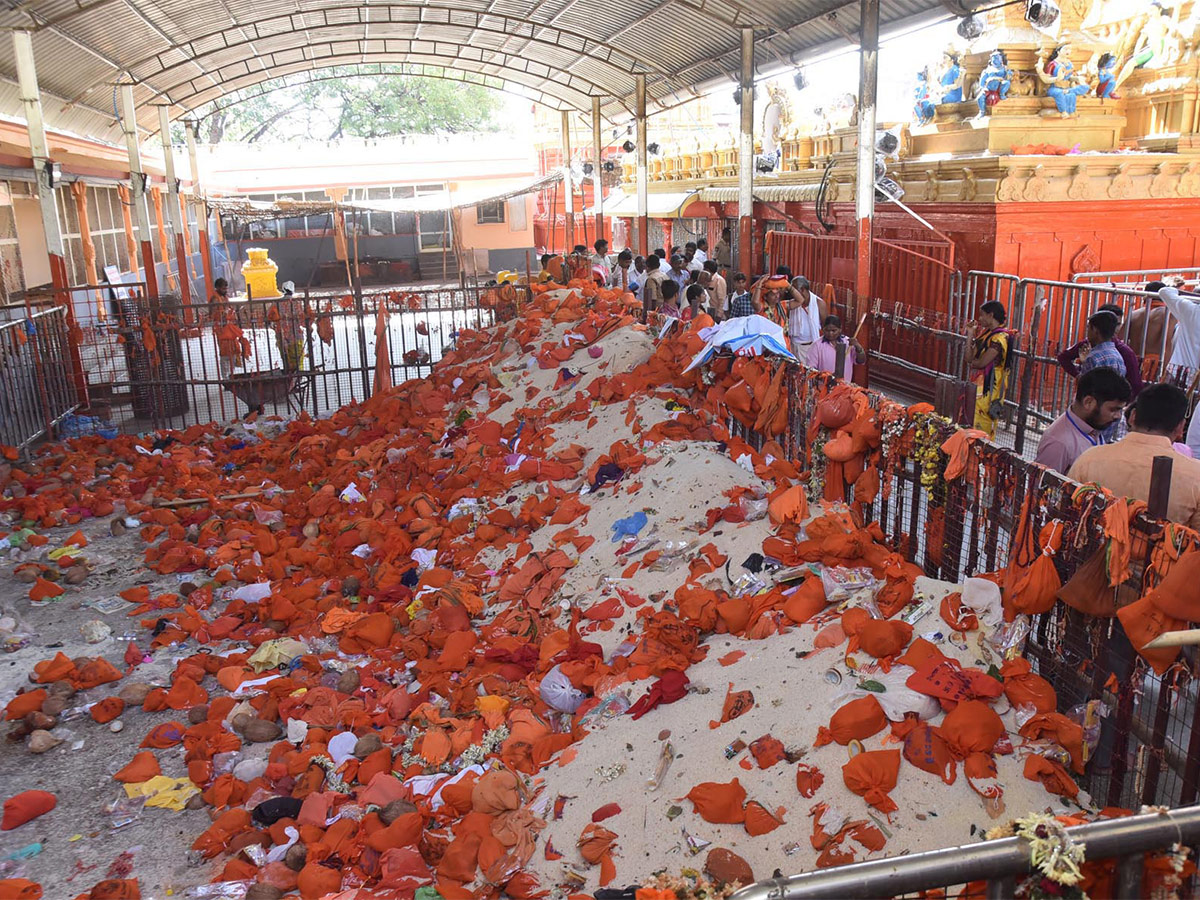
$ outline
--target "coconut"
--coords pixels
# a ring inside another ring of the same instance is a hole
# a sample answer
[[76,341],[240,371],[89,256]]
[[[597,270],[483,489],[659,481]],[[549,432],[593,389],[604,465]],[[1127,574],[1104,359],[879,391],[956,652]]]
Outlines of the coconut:
[[209,710],[209,706],[206,704],[193,707],[188,710],[188,719],[190,724],[197,725],[207,721]]
[[277,741],[284,733],[278,722],[268,722],[261,719],[253,718],[243,727],[242,734],[247,740],[254,743],[264,743]]
[[289,848],[284,858],[285,865],[293,871],[298,872],[304,868],[307,860],[307,847],[302,843],[297,843]]
[[117,695],[125,702],[127,706],[142,706],[147,695],[153,689],[151,685],[143,682],[135,682],[123,686]]
[[38,729],[32,732],[29,737],[28,746],[30,752],[37,754],[44,753],[63,742],[47,730]]
[[357,669],[352,668],[341,674],[337,683],[337,691],[341,693],[352,694],[356,692],[360,684],[360,677]]
[[416,806],[410,801],[406,799],[397,799],[389,803],[377,812],[380,819],[385,825],[389,825],[403,815],[413,812],[417,810]]
[[353,755],[361,761],[371,754],[383,748],[383,743],[379,735],[375,732],[371,732],[359,738],[354,747]]

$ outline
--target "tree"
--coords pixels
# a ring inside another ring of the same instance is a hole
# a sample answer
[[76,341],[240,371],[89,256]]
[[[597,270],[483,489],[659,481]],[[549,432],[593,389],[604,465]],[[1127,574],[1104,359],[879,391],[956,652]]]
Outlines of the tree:
[[489,87],[431,77],[378,72],[364,73],[352,68],[334,68],[317,74],[312,80],[302,81],[286,78],[270,80],[243,94],[232,94],[194,111],[200,123],[199,140],[212,144],[227,140],[252,143],[266,139],[286,140],[295,139],[334,140],[342,137],[379,138],[393,135],[498,130],[496,117],[501,105],[496,93]]

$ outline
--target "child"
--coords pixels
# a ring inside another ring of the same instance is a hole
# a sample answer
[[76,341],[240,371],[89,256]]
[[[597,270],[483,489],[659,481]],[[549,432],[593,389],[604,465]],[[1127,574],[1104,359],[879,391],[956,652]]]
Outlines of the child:
[[[541,264],[541,269],[536,278],[537,283],[555,282],[557,279],[551,269],[551,263],[554,258],[553,254],[545,253],[540,256]],[[561,272],[561,263],[558,270]]]
[[[842,322],[837,315],[829,315],[823,320],[821,338],[813,343],[808,352],[807,361],[808,367],[821,371],[834,373],[849,382],[852,377],[854,363],[865,363],[865,350],[857,339],[844,336],[842,332]],[[843,372],[836,372],[837,349],[839,344],[846,346]]]
[[751,293],[747,289],[747,276],[743,273],[736,273],[732,280],[732,290],[727,300],[725,312],[727,318],[733,318],[753,315],[756,311]]

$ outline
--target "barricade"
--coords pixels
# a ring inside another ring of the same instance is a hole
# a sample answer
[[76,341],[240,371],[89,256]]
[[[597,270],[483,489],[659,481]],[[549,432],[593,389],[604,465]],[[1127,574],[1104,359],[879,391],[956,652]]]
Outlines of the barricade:
[[[133,289],[123,289],[120,297],[103,307],[103,315],[82,322],[82,359],[93,402],[106,406],[117,429],[128,432],[230,422],[255,411],[322,416],[348,403],[363,402],[371,396],[378,360],[384,359],[393,383],[424,376],[451,346],[458,330],[483,328],[514,316],[523,287],[465,287],[384,291],[376,293],[307,293],[293,297],[192,303],[185,317],[176,298],[166,295],[149,300]],[[379,336],[385,338],[385,353],[376,349]]]
[[[907,410],[879,393],[867,392],[884,423],[880,490],[863,511],[864,519],[878,522],[894,548],[933,577],[957,583],[965,576],[1005,570],[1013,561],[1028,566],[1042,527],[1056,520],[1063,525],[1063,544],[1053,560],[1063,584],[1108,547],[1105,514],[1112,498],[1092,488],[1085,488],[1022,458],[1013,451],[982,440],[970,443],[963,475],[946,480],[947,455],[939,448],[957,431],[948,421],[924,412]],[[1058,601],[1050,611],[1029,618],[1029,631],[1014,645],[1057,690],[1060,713],[1084,715],[1099,728],[1098,746],[1079,782],[1098,806],[1190,806],[1200,799],[1200,725],[1195,718],[1200,699],[1200,661],[1190,648],[1161,676],[1136,654],[1117,619],[1086,615]],[[1161,580],[1180,553],[1200,547],[1200,536],[1189,530],[1142,514],[1130,523],[1129,566],[1118,584],[1099,592],[1120,608]],[[819,495],[824,467],[819,447],[827,435],[809,431],[817,403],[837,381],[833,376],[788,363],[788,429],[775,438],[799,469],[811,472],[810,494]],[[765,439],[730,419],[730,431],[760,448]],[[849,487],[844,498],[854,504],[856,488]],[[945,885],[935,879],[924,883],[931,888]],[[833,895],[797,892],[794,897]]]
[[52,306],[39,310],[7,309],[13,318],[0,324],[0,444],[25,453],[40,439],[53,433],[54,427],[77,408],[79,402],[71,375],[70,338],[66,312],[62,307]]

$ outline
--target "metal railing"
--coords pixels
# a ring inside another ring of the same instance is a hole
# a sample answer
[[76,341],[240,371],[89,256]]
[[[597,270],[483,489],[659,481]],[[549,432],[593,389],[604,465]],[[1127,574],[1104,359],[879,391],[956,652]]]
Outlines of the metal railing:
[[0,444],[25,452],[38,440],[53,433],[54,427],[77,408],[79,402],[71,375],[70,336],[66,312],[62,307],[53,306],[44,309],[17,311],[22,316],[0,324]]
[[518,288],[500,289],[472,286],[429,289],[309,293],[292,297],[193,303],[184,308],[176,297],[124,296],[110,303],[103,315],[82,321],[82,359],[94,407],[103,408],[119,430],[131,432],[233,421],[253,411],[324,415],[342,406],[371,398],[378,361],[385,360],[392,383],[426,375],[451,347],[459,330],[484,328],[515,315]]
[[[1193,373],[1168,370],[1172,334],[1167,312],[1155,294],[1128,287],[1020,278],[1002,273],[974,271],[950,280],[947,302],[936,308],[901,301],[877,299],[870,309],[867,350],[871,362],[885,366],[885,374],[900,372],[908,390],[931,397],[935,379],[967,380],[966,358],[973,324],[981,304],[994,299],[1004,304],[1013,333],[1009,380],[997,440],[1021,454],[1032,450],[1040,433],[1073,401],[1075,381],[1058,362],[1059,354],[1085,337],[1088,317],[1104,304],[1116,304],[1125,311],[1119,335],[1137,354],[1142,364],[1141,375],[1147,382],[1169,380],[1189,387]],[[893,373],[887,383],[898,381]]]
[[[1063,523],[1062,544],[1053,562],[1063,585],[1108,547],[1105,518],[1110,499],[1099,493],[1079,492],[1080,486],[992,442],[971,442],[964,476],[946,481],[944,453],[928,454],[957,432],[950,422],[908,410],[878,392],[867,391],[868,401],[891,421],[901,420],[905,437],[879,461],[880,483],[871,500],[862,504],[863,520],[879,523],[891,546],[933,578],[958,584],[963,576],[1003,571],[1029,538],[1052,522]],[[1059,713],[1082,716],[1086,709],[1099,722],[1094,752],[1078,781],[1098,805],[1136,809],[1143,805],[1182,807],[1200,803],[1200,661],[1193,647],[1184,650],[1173,665],[1160,675],[1136,654],[1117,618],[1087,615],[1059,601],[1049,611],[1029,617],[1029,631],[1018,646],[1034,668],[1056,691]],[[810,431],[819,402],[838,381],[830,375],[787,363],[788,427],[774,439],[799,469],[810,471],[810,493],[858,504],[859,483],[829,487],[820,448],[825,434]],[[1179,554],[1200,546],[1197,535],[1141,513],[1130,522],[1129,570],[1120,584],[1097,592],[1119,607],[1133,601],[1165,575]],[[730,418],[729,432],[760,449],[768,439]],[[892,885],[876,884],[873,896],[892,896]],[[923,881],[923,887],[945,886],[935,879]],[[834,893],[795,896],[842,896]]]
[[1170,278],[1178,276],[1190,283],[1200,281],[1200,267],[1192,266],[1176,268],[1117,270],[1075,273],[1070,280],[1075,283],[1136,287],[1154,281],[1167,282]]
[[[983,893],[968,892],[971,897],[1012,898],[1020,878],[1031,873],[1030,844],[1022,838],[1012,837],[870,861],[757,882],[734,893],[730,900],[872,900],[986,881]],[[1146,896],[1143,890],[1143,854],[1165,850],[1176,844],[1187,845],[1200,842],[1200,808],[1195,806],[1162,813],[1150,813],[1074,826],[1065,830],[1074,843],[1085,845],[1087,861],[1117,859],[1114,896],[1124,899]]]

